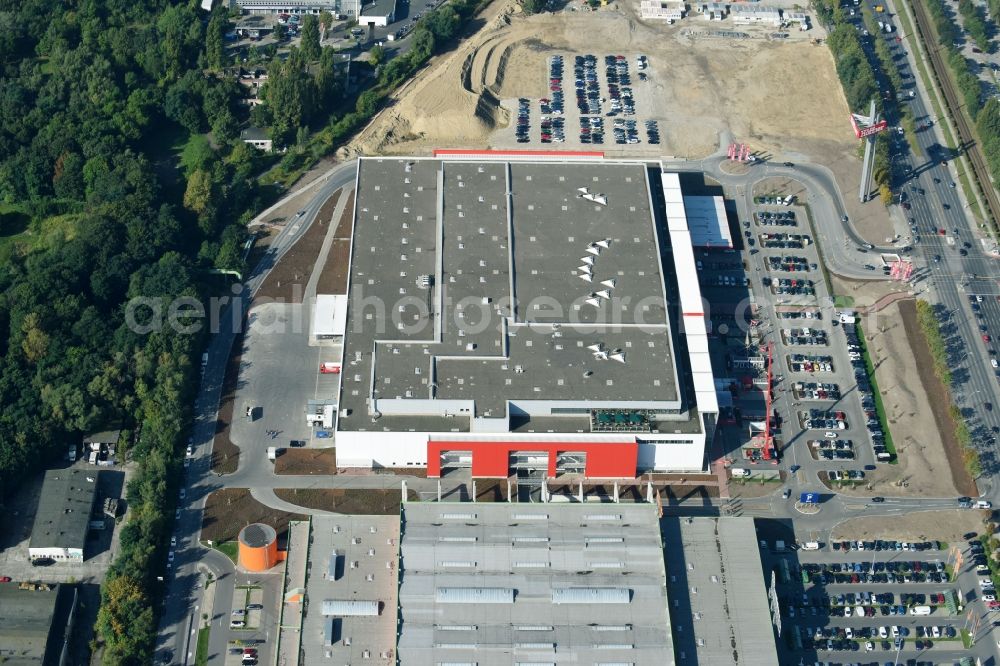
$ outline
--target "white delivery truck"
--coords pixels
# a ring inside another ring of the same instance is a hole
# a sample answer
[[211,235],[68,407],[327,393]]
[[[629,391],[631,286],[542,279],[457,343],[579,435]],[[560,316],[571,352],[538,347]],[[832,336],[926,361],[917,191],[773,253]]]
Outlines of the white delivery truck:
[[268,460],[272,462],[276,460],[279,450],[277,447],[268,447],[267,452]]
[[909,613],[912,616],[926,616],[931,614],[932,610],[931,606],[925,605],[918,605],[910,608]]

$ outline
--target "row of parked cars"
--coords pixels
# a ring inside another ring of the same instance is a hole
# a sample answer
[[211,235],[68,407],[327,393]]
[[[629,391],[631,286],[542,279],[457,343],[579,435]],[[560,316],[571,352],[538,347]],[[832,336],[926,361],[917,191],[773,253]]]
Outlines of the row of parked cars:
[[866,366],[861,353],[861,343],[856,330],[853,326],[843,326],[842,329],[845,335],[850,362],[854,372],[859,400],[866,419],[866,426],[872,445],[876,461],[883,462],[888,462],[892,459],[892,455],[888,450],[885,441],[885,436],[878,418],[877,411]]
[[[829,472],[829,480],[836,481],[863,480],[866,475],[863,470],[836,470]],[[853,448],[853,442],[852,444],[852,450]]]
[[[929,541],[912,542],[889,540],[877,540],[859,541],[834,541],[831,546],[834,551],[841,550],[845,552],[854,551],[887,551],[918,552],[937,549],[937,543]],[[909,566],[911,568],[920,563],[894,562],[888,562],[884,563],[878,562],[871,564],[867,562],[857,562],[853,566],[861,566],[863,571],[873,570],[875,571],[888,570],[892,571]],[[943,570],[941,562],[933,563],[938,570]],[[837,566],[836,562],[829,566]]]
[[647,134],[647,139],[648,143],[655,145],[660,143],[660,136],[657,120],[648,120],[644,122]]
[[788,356],[788,363],[791,370],[795,372],[833,372],[832,358],[828,356],[819,357],[801,354],[792,354]]
[[784,278],[774,279],[765,277],[761,280],[766,286],[770,286],[773,293],[777,295],[797,295],[814,296],[816,292],[813,280]]
[[635,120],[616,119],[612,127],[613,134],[616,144],[622,145],[626,144],[636,144],[640,142],[637,128],[637,124]]
[[810,244],[812,241],[810,236],[803,234],[775,233],[762,233],[759,237],[761,247],[768,249],[801,249]]
[[768,256],[766,263],[768,269],[772,271],[791,272],[807,272],[817,269],[818,265],[810,262],[804,257],[788,255],[782,256]]
[[518,113],[516,135],[516,139],[518,143],[525,143],[529,141],[530,125],[530,100],[521,97],[518,101]]
[[843,461],[855,460],[854,444],[852,440],[841,440],[820,439],[808,441],[811,450],[817,459],[832,461],[834,460]]
[[594,55],[575,56],[574,70],[577,105],[581,115],[601,115],[601,104],[600,89],[597,72],[597,60],[595,56]]
[[540,123],[541,135],[541,143],[550,143],[554,142],[561,143],[565,141],[565,131],[564,118],[560,117],[551,118],[543,115]]
[[800,400],[830,400],[835,401],[840,399],[841,393],[839,385],[835,383],[825,382],[796,382],[793,386],[793,393],[796,398]]
[[603,144],[604,140],[604,123],[602,117],[593,117],[581,116],[580,121],[580,137],[581,143]]
[[768,211],[757,211],[754,215],[758,224],[762,226],[784,226],[793,227],[798,226],[795,213],[794,211],[778,211],[774,212]]
[[827,332],[821,329],[804,328],[800,329],[782,329],[782,336],[787,345],[814,346],[824,346],[828,345]]

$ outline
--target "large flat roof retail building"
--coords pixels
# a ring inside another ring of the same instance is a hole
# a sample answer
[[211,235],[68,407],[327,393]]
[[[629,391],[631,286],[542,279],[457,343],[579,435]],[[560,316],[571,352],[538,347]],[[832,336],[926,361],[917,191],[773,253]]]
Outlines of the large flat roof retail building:
[[522,472],[551,477],[570,472],[593,478],[630,478],[645,470],[702,470],[706,440],[712,438],[718,413],[700,292],[683,197],[677,175],[643,163],[533,158],[529,160],[457,155],[446,159],[366,158],[359,161],[336,441],[340,466],[425,467],[432,478],[451,468],[469,468],[474,477],[502,477]]
[[636,666],[663,666],[674,662],[663,553],[655,504],[588,505],[584,504],[474,504],[408,503],[404,505],[400,557],[398,660],[408,666],[475,663],[481,666],[520,664],[632,664]]

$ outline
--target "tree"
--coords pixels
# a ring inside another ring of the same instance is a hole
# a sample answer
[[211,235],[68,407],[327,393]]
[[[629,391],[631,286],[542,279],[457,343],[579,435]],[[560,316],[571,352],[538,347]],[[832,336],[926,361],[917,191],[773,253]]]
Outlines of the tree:
[[209,68],[219,69],[225,66],[227,62],[225,47],[225,34],[228,27],[227,8],[221,4],[213,11],[206,30],[206,40],[205,57]]
[[328,10],[322,10],[319,16],[319,22],[322,28],[325,37],[326,31],[329,31],[333,23],[333,16]]
[[198,169],[192,173],[188,180],[186,189],[184,195],[184,206],[191,211],[199,214],[204,213],[212,202],[212,195],[213,185],[211,176],[205,169]]
[[527,14],[534,14],[540,12],[544,7],[544,2],[541,0],[523,0],[522,6],[523,11]]
[[321,52],[319,28],[319,23],[315,15],[310,14],[305,16],[303,23],[301,43],[301,51],[308,61],[312,61],[317,60],[320,56]]
[[384,48],[380,45],[375,45],[368,51],[368,62],[374,67],[376,67],[383,62],[386,54]]

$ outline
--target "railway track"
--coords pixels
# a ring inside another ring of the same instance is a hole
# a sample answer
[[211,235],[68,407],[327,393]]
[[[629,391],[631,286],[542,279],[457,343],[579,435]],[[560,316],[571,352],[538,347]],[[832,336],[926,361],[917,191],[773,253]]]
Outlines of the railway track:
[[942,49],[935,39],[931,21],[925,6],[921,0],[914,0],[910,4],[913,9],[918,37],[923,42],[930,59],[934,77],[943,93],[947,112],[953,119],[959,135],[960,142],[973,167],[975,183],[987,204],[990,221],[995,231],[1000,220],[1000,198],[991,181],[988,167],[968,118],[962,110],[961,101],[941,53]]

